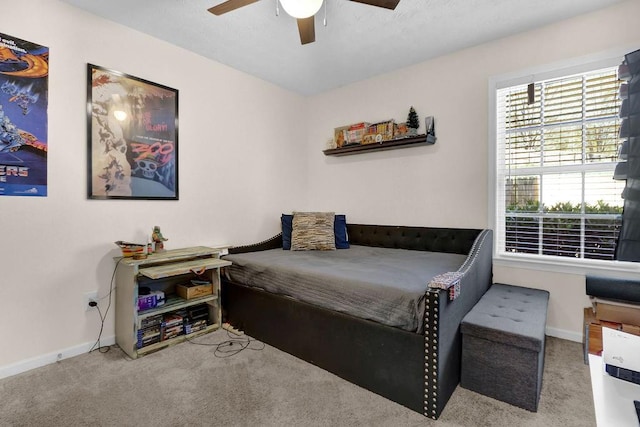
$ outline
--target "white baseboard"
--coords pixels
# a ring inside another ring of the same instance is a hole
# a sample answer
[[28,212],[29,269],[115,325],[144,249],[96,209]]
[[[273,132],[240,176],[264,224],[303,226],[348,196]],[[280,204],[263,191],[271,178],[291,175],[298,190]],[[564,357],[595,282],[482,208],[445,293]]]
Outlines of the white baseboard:
[[[8,365],[0,366],[0,379],[15,375],[37,368],[51,364],[69,358],[89,352],[95,343],[95,341],[90,341],[92,342],[85,343],[69,348],[35,357]],[[101,338],[100,343],[102,346],[106,346],[115,344],[115,336]]]
[[583,337],[582,332],[578,333],[577,332],[560,329],[558,328],[546,327],[546,332],[545,330],[546,335],[554,337],[571,341],[578,342],[582,343]]

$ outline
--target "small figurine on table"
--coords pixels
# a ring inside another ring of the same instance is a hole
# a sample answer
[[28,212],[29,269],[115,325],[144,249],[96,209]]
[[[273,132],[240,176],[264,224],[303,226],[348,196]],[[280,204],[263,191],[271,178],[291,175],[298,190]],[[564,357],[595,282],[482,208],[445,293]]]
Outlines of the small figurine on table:
[[155,252],[160,252],[164,251],[164,241],[169,240],[166,238],[164,238],[160,230],[160,226],[154,226],[152,234],[152,240],[154,241],[155,245]]

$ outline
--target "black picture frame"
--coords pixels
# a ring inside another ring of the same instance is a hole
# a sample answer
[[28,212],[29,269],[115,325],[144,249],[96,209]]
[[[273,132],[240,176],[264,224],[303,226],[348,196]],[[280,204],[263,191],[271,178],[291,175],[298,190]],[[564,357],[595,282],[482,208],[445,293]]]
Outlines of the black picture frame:
[[179,200],[178,173],[178,90],[140,78],[92,64],[87,65],[87,77],[88,199],[99,199]]

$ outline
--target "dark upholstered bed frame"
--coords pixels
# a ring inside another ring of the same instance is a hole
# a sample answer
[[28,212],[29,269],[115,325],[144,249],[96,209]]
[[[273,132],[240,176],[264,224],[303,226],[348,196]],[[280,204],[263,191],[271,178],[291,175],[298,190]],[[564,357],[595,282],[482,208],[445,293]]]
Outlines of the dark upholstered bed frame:
[[[226,322],[255,338],[329,371],[347,380],[434,419],[439,417],[460,379],[461,351],[460,323],[465,314],[471,309],[492,283],[492,230],[485,230],[367,225],[347,224],[350,244],[357,245],[464,254],[469,255],[459,271],[463,272],[460,296],[449,302],[447,290],[426,289],[425,334],[414,333],[318,307],[287,297],[248,287],[223,279],[222,292],[223,315]],[[282,235],[257,244],[232,248],[229,253],[244,253],[282,247]]]

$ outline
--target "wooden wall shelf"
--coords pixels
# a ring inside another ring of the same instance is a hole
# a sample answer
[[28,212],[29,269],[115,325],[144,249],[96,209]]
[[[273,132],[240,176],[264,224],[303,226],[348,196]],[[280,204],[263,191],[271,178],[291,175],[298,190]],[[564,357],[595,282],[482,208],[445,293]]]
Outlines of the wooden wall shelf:
[[322,152],[327,156],[341,156],[357,154],[366,152],[379,151],[412,147],[424,145],[433,145],[437,138],[433,135],[420,134],[421,135],[386,141],[381,143],[362,145],[358,145],[344,146],[340,148],[331,149],[327,149]]

